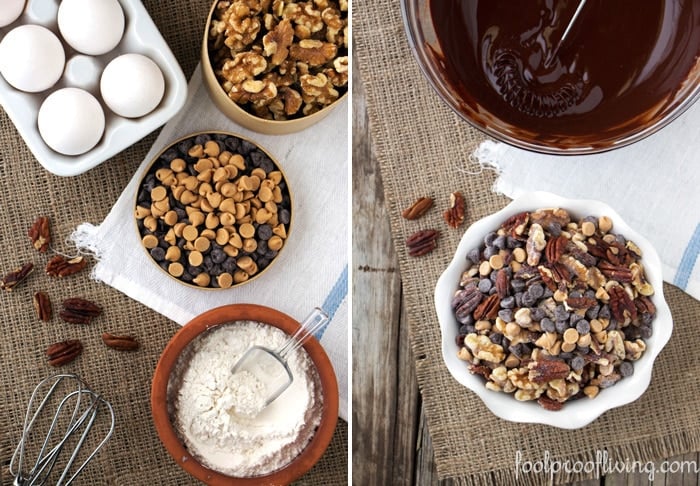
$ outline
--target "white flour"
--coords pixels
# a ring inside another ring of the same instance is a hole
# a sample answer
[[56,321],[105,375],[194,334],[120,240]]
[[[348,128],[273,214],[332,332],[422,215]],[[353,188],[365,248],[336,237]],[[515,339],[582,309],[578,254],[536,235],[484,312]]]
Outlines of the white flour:
[[179,360],[169,384],[174,422],[191,454],[208,467],[228,475],[240,477],[252,477],[270,473],[288,464],[307,446],[320,422],[322,405],[321,388],[318,376],[307,353],[301,348],[287,357],[288,364],[295,380],[283,394],[255,417],[246,416],[259,407],[254,389],[262,385],[255,379],[232,379],[231,368],[249,347],[258,344],[275,350],[283,344],[288,335],[273,326],[247,321],[240,321],[218,327],[194,341]]

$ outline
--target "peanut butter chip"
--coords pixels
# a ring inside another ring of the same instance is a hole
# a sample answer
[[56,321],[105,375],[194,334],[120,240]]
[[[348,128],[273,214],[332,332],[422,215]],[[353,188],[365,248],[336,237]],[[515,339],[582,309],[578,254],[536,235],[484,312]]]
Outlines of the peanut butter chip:
[[564,332],[563,337],[564,342],[572,344],[577,342],[579,339],[579,335],[575,328],[569,328]]
[[504,264],[504,262],[503,258],[500,254],[496,254],[496,255],[491,256],[489,260],[489,265],[490,265],[492,269],[497,270],[502,268]]
[[148,249],[150,249],[154,248],[159,245],[158,244],[158,239],[156,236],[152,235],[148,235],[144,236],[142,240],[143,245]]
[[181,158],[176,158],[171,161],[170,166],[171,170],[178,173],[184,171],[186,167],[186,162]]
[[167,225],[172,226],[178,222],[178,218],[177,214],[174,210],[170,210],[164,215],[163,219]]
[[217,282],[220,288],[230,288],[233,283],[233,278],[231,274],[224,272],[217,277]]
[[193,280],[196,284],[202,287],[205,287],[209,285],[211,280],[209,274],[205,272],[201,272],[203,273],[198,274]]
[[595,224],[589,221],[586,221],[581,224],[581,228],[583,235],[587,236],[591,236],[595,233],[596,229]]
[[242,248],[243,244],[241,236],[237,233],[233,233],[230,237],[229,242],[230,245],[237,249],[238,249]]
[[172,276],[177,277],[181,277],[184,272],[184,268],[182,264],[178,262],[172,262],[168,267],[168,271]]
[[181,251],[179,247],[175,246],[170,246],[167,250],[166,252],[165,259],[169,261],[174,262],[179,260],[181,256]]
[[[195,249],[201,252],[206,252],[210,247],[210,240],[204,236],[200,236],[194,240],[194,245]],[[199,265],[198,263],[194,266]]]
[[261,187],[258,194],[258,198],[263,202],[267,202],[272,200],[273,198],[273,193],[271,188],[264,186],[262,187]]
[[165,187],[161,186],[156,186],[151,192],[151,197],[152,201],[160,201],[166,198],[167,196],[167,191]]
[[245,223],[241,225],[240,224],[239,231],[240,235],[244,238],[251,238],[253,237],[255,233],[255,229],[253,225],[249,223]]
[[276,235],[271,237],[268,241],[268,248],[274,251],[277,251],[281,249],[283,245],[283,239]]
[[196,227],[192,225],[188,225],[183,228],[182,235],[187,241],[194,241],[198,236],[198,232]]
[[235,283],[240,283],[245,281],[249,279],[249,275],[244,271],[242,270],[236,270],[233,277]]
[[203,257],[202,253],[196,250],[194,250],[189,253],[188,257],[188,261],[191,265],[196,267],[201,265],[203,261]]
[[224,228],[219,228],[216,232],[216,236],[215,241],[220,245],[226,245],[228,242],[230,237],[228,231]]

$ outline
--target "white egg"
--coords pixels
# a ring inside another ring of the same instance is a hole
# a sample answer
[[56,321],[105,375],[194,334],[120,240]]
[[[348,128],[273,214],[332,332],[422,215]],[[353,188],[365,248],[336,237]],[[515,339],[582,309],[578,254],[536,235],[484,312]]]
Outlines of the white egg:
[[18,19],[24,10],[25,4],[25,0],[2,0],[0,8],[0,27],[6,26]]
[[147,114],[157,107],[163,97],[165,88],[164,76],[157,64],[149,58],[140,54],[130,53],[115,58],[107,65],[103,72],[100,83],[100,89],[104,101],[111,110],[118,115],[128,118],[137,118]]
[[114,49],[120,42],[124,32],[125,19],[123,10],[117,0],[62,0],[59,7],[57,19],[60,32],[67,43],[79,52],[90,55],[102,55]]
[[50,148],[58,152],[67,155],[78,155],[86,152],[94,147],[100,140],[103,134],[105,126],[105,117],[102,107],[96,98],[86,91],[78,88],[64,88],[54,92],[44,101],[39,110],[38,117],[38,128],[41,136]]
[[23,25],[13,29],[5,36],[0,44],[0,72],[8,83],[17,89],[28,92],[41,92],[53,86],[60,78],[63,72],[65,64],[65,55],[62,44],[56,35],[44,27],[36,25]]

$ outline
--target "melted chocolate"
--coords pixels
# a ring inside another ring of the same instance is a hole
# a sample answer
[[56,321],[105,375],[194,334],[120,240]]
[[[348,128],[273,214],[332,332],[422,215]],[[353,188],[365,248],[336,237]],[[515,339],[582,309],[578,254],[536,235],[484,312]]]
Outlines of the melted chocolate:
[[[441,66],[451,88],[477,117],[485,110],[497,118],[512,132],[528,133],[529,137],[560,145],[593,143],[641,128],[662,115],[676,102],[675,95],[695,65],[700,51],[700,2],[693,0],[587,0],[563,43],[556,48],[580,2],[572,0],[429,0],[432,19],[441,50]],[[484,118],[481,123],[493,123]]]

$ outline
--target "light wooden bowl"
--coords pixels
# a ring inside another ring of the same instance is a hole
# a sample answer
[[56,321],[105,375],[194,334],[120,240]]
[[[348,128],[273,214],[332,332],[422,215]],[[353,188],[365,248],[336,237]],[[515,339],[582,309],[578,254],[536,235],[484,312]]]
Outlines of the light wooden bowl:
[[316,339],[311,338],[302,345],[315,365],[321,383],[323,399],[323,408],[320,424],[311,441],[301,453],[286,466],[268,475],[246,478],[229,476],[207,468],[191,455],[183,444],[175,430],[168,411],[169,404],[167,390],[169,379],[181,353],[193,340],[211,328],[236,321],[247,320],[264,323],[275,326],[291,336],[300,326],[299,322],[283,313],[268,307],[251,304],[233,304],[216,308],[197,316],[178,331],[166,346],[156,367],[152,383],[151,396],[151,405],[153,418],[156,430],[163,444],[178,465],[195,478],[209,485],[222,486],[286,485],[301,477],[320,459],[330,442],[337,424],[339,401],[337,381],[330,361],[323,348]]

